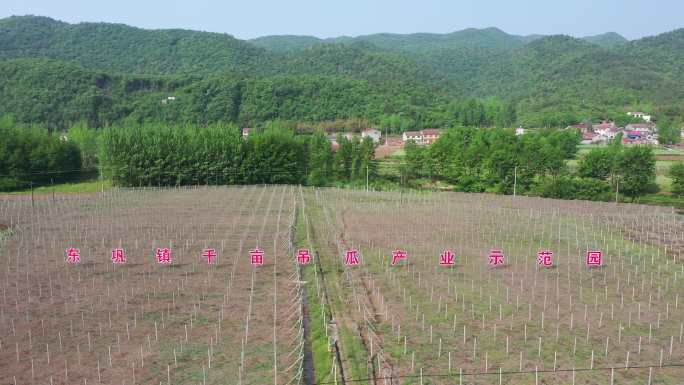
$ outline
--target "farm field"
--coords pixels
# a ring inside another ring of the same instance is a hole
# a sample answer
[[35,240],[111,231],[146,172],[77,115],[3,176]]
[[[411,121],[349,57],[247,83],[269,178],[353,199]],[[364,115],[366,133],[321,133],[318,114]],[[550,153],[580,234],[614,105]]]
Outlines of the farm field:
[[[684,219],[671,208],[465,193],[370,192],[347,189],[319,189],[290,186],[243,186],[154,189],[114,189],[78,194],[0,196],[0,288],[0,383],[15,384],[488,384],[681,384],[684,377],[684,260]],[[590,268],[585,265],[587,250],[603,251],[603,266]],[[536,255],[541,250],[553,251],[553,266],[539,266]],[[155,249],[169,248],[172,258],[171,264],[157,264]],[[503,265],[491,268],[489,255],[492,248],[503,251]],[[264,251],[264,265],[252,266],[249,251],[257,248]],[[127,264],[112,264],[112,248],[125,249]],[[80,249],[81,263],[68,264],[65,252],[69,248]],[[297,249],[310,249],[312,262],[298,265]],[[348,250],[358,250],[359,265],[344,264]],[[454,265],[439,265],[445,249],[454,252]],[[206,248],[216,249],[217,257],[210,265],[201,256]],[[405,257],[391,263],[394,250],[405,251]]]
[[[297,265],[290,259],[290,226],[294,216],[293,186],[270,187],[125,190],[113,189],[103,193],[58,196],[54,201],[48,194],[31,203],[30,196],[6,196],[0,205],[3,230],[1,250],[2,270],[0,384],[156,384],[161,383],[190,384],[242,383],[247,384],[288,384],[301,375],[303,337]],[[250,264],[248,250],[258,247],[264,251],[264,263],[257,272]],[[157,264],[154,248],[170,248],[171,264]],[[127,258],[126,264],[113,264],[110,258],[112,248],[124,248]],[[65,248],[79,248],[81,260],[77,265],[65,262]],[[200,260],[201,252],[212,247],[217,253],[212,265]]]
[[[312,193],[305,211],[311,222],[318,223],[316,238],[322,268],[317,277],[326,277],[327,289],[322,302],[327,303],[337,334],[356,337],[340,338],[344,372],[348,377],[372,379],[367,383],[381,383],[381,378],[392,377],[397,384],[497,384],[553,383],[558,384],[609,384],[643,384],[681,384],[684,378],[683,311],[680,298],[684,294],[682,252],[684,244],[682,218],[669,209],[642,206],[454,193],[369,193],[354,191],[324,190]],[[584,264],[587,249],[604,251],[605,266],[590,269]],[[506,261],[503,267],[489,268],[487,254],[493,248],[504,250]],[[556,264],[550,269],[537,265],[538,250],[553,250]],[[361,266],[344,267],[342,255],[349,249],[360,250]],[[439,266],[439,256],[447,248],[457,254],[454,267]],[[407,258],[391,266],[392,250],[407,251]]]

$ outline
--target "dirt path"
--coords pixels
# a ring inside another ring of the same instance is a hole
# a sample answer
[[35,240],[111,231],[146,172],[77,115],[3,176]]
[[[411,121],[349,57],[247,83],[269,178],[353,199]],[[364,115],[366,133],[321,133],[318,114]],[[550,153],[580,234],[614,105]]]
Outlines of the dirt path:
[[[338,352],[338,362],[341,367],[338,373],[345,378],[341,381],[342,385],[352,379],[358,381],[359,374],[352,370],[353,364],[349,360],[355,350],[363,350],[369,379],[367,383],[387,385],[400,384],[398,379],[384,379],[395,374],[395,369],[384,352],[384,337],[373,330],[382,322],[382,305],[379,298],[374,293],[374,276],[366,270],[345,267],[338,279],[326,279],[326,272],[337,268],[336,258],[341,258],[340,252],[353,248],[347,238],[349,227],[345,219],[346,211],[337,212],[333,216],[323,201],[317,201],[310,197],[306,205],[320,209],[321,220],[332,230],[328,233],[324,230],[312,229],[311,234],[314,244],[319,245],[322,258],[317,259],[322,264],[318,272],[327,298],[326,305],[333,319],[329,326],[330,335]],[[351,331],[358,348],[344,345],[348,340],[342,341],[340,330]]]
[[[392,378],[393,367],[386,359],[383,354],[384,348],[384,342],[382,337],[369,328],[369,322],[373,325],[377,324],[381,322],[381,312],[377,312],[380,305],[375,302],[377,300],[373,294],[373,290],[369,283],[372,278],[369,274],[364,275],[360,272],[350,268],[349,272],[350,282],[354,286],[363,288],[361,295],[357,292],[357,299],[361,306],[353,307],[355,306],[347,307],[349,317],[356,327],[363,344],[369,355],[368,361],[374,384],[382,383],[380,379],[384,377],[388,374]],[[346,239],[345,235],[348,230],[348,225],[345,219],[346,210],[340,213],[342,223],[342,230],[339,235],[342,245],[347,249],[351,248]],[[390,384],[394,384],[394,380],[390,379]]]

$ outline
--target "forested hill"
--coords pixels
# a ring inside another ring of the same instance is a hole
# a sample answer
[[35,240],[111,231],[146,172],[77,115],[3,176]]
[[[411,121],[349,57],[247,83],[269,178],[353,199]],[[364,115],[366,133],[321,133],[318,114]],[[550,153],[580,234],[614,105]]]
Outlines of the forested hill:
[[[389,81],[379,85],[366,80],[340,76],[318,75],[281,75],[244,77],[227,74],[201,76],[161,76],[114,74],[86,69],[76,64],[43,59],[0,60],[0,115],[12,115],[20,122],[39,123],[54,129],[64,129],[77,122],[84,122],[93,127],[106,126],[128,121],[207,124],[222,122],[230,122],[245,126],[261,125],[268,121],[281,120],[312,123],[325,121],[363,119],[378,122],[384,117],[400,113],[411,126],[445,126],[458,123],[455,100],[438,94],[426,87],[416,84],[409,87],[405,83]],[[514,116],[500,124],[509,125],[514,124]],[[490,104],[494,108],[503,108],[502,103]]]
[[[497,28],[491,27],[482,29],[471,28],[446,34],[428,33],[399,34],[385,33],[366,35],[355,37],[341,37],[322,39],[310,36],[282,35],[265,36],[249,40],[252,44],[272,51],[283,52],[306,49],[320,44],[366,42],[387,50],[412,53],[429,53],[442,50],[465,49],[480,49],[509,50],[517,48],[535,40],[542,39],[545,35],[531,35],[523,36],[509,34]],[[613,47],[629,42],[625,37],[613,32],[592,36],[583,37],[582,40],[604,47]]]
[[534,39],[521,36],[510,35],[496,28],[477,29],[472,28],[445,34],[427,33],[399,34],[383,33],[353,37],[340,37],[325,39],[320,39],[308,36],[266,36],[249,41],[256,45],[270,50],[279,51],[302,49],[319,44],[364,42],[372,44],[382,49],[394,51],[414,53],[423,53],[446,49],[465,48],[508,49],[518,47]]
[[180,30],[147,30],[119,24],[97,23],[66,24],[46,17],[24,16],[16,16],[0,20],[0,59],[41,58],[76,62],[86,68],[116,73],[127,73],[151,75],[182,75],[203,76],[224,73],[248,76],[283,75],[338,75],[383,82],[394,79],[400,79],[405,82],[426,81],[438,86],[443,84],[411,61],[397,55],[380,51],[377,47],[366,44],[336,44],[316,47],[296,55],[271,52],[225,34]]
[[684,27],[670,32],[651,37],[640,39],[618,47],[617,51],[622,54],[634,58],[638,58],[639,63],[646,66],[652,70],[679,77],[684,77]]
[[[146,30],[118,24],[94,23],[67,24],[45,17],[23,16],[0,19],[0,114],[13,114],[23,121],[45,123],[58,128],[81,119],[101,126],[124,119],[210,122],[224,119],[241,124],[256,124],[275,119],[289,119],[310,122],[335,119],[364,118],[376,123],[388,116],[401,116],[403,129],[467,121],[471,124],[522,124],[528,126],[562,126],[589,118],[611,118],[631,109],[643,109],[656,115],[680,116],[684,114],[684,29],[630,42],[613,33],[580,39],[564,36],[514,36],[495,28],[469,29],[448,34],[380,34],[349,38],[320,39],[303,36],[275,36],[246,41],[224,34],[179,30]],[[498,118],[499,112],[517,110],[516,121]],[[177,102],[162,107],[160,100],[171,95],[178,96]]]
[[0,59],[29,58],[45,58],[74,61],[88,68],[120,72],[154,74],[203,73],[218,71],[253,72],[266,72],[272,69],[272,58],[267,52],[248,43],[223,34],[178,30],[146,30],[119,24],[93,23],[68,24],[45,17],[23,16],[0,19]]
[[629,41],[622,36],[614,32],[609,32],[603,34],[592,36],[587,36],[582,39],[588,42],[604,47],[614,47],[625,44]]

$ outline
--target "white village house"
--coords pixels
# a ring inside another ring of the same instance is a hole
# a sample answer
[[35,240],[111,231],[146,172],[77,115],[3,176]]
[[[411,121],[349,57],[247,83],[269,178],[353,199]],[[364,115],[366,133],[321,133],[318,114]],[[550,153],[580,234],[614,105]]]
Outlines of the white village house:
[[374,143],[378,143],[380,140],[382,135],[380,130],[373,128],[369,128],[361,132],[362,139],[363,138],[370,137],[373,141]]
[[614,139],[617,134],[620,130],[620,128],[616,126],[614,122],[607,121],[603,121],[601,124],[595,125],[593,127],[594,132],[600,136],[602,140],[607,140]]
[[652,133],[653,129],[652,125],[647,123],[633,123],[625,126],[625,131],[638,132],[644,134],[648,134]]
[[429,145],[434,143],[440,137],[440,133],[438,129],[424,129],[420,131],[407,131],[402,134],[402,139],[404,143],[411,140],[420,145]]
[[407,141],[412,140],[417,144],[422,144],[423,140],[422,132],[418,131],[407,131],[402,134],[402,140],[405,142],[409,142]]
[[640,118],[647,122],[651,122],[651,115],[648,115],[642,112],[629,112],[626,114],[635,118]]

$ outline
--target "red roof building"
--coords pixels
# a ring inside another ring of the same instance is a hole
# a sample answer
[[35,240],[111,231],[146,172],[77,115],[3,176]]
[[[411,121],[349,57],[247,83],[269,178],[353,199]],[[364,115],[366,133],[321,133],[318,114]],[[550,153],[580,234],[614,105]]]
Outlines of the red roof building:
[[437,129],[423,129],[425,130],[421,130],[421,132],[423,139],[423,144],[429,145],[433,143],[439,138],[440,134],[439,130]]
[[405,142],[412,140],[417,144],[424,145],[428,145],[432,144],[439,139],[440,135],[440,131],[437,129],[424,129],[420,131],[408,131],[404,132],[401,139]]

